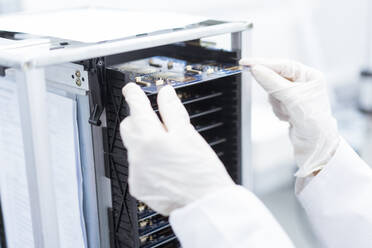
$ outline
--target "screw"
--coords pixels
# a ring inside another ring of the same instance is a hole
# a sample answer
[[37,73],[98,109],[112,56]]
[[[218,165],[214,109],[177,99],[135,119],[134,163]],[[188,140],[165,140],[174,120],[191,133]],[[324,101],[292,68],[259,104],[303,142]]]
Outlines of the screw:
[[78,69],[75,73],[76,77],[80,78],[81,74],[79,70]]
[[81,80],[79,79],[81,78],[77,78],[75,82],[76,82],[76,85],[80,87],[82,84]]

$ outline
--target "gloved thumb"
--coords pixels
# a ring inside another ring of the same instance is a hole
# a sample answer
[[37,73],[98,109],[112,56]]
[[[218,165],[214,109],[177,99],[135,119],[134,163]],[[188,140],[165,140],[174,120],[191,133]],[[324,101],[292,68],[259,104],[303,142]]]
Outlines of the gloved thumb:
[[281,76],[277,73],[270,69],[264,66],[260,65],[255,65],[251,67],[251,72],[254,77],[259,84],[270,94],[274,93],[278,91],[292,87],[293,87],[293,82],[290,81]]

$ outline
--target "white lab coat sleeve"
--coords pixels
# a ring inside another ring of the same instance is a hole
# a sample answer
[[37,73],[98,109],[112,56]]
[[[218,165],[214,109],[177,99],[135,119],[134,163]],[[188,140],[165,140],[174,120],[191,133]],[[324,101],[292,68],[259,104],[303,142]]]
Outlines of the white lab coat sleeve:
[[306,211],[316,233],[323,245],[328,248],[372,248],[372,170],[353,150],[346,142],[342,139],[334,156],[318,175],[313,178],[298,195],[299,199]]
[[256,196],[241,186],[234,186],[207,196],[171,213],[170,218],[170,222],[173,229],[180,241],[183,248],[204,248],[208,247],[219,248],[258,248],[275,247],[290,248],[294,247],[289,238],[271,214]]

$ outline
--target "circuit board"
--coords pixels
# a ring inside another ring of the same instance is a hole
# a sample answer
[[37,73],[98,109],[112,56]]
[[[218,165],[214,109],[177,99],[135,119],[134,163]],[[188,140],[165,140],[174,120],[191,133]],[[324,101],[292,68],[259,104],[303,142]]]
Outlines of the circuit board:
[[124,63],[108,67],[108,69],[125,74],[129,81],[137,83],[146,93],[155,93],[162,87],[166,85],[170,85],[176,88],[205,81],[207,81],[226,76],[239,73],[241,72],[241,67],[233,64],[223,64],[212,61],[208,61],[201,63],[188,63],[187,61],[163,56],[155,56],[147,58]]

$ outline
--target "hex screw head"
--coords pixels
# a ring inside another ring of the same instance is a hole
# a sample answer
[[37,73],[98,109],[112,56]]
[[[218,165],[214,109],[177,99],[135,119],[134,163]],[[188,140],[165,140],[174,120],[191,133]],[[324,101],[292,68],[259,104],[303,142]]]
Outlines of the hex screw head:
[[82,84],[81,80],[79,79],[81,78],[77,78],[75,82],[76,82],[76,85],[80,87]]
[[78,69],[75,73],[75,76],[79,78],[80,78],[81,74],[79,70]]

